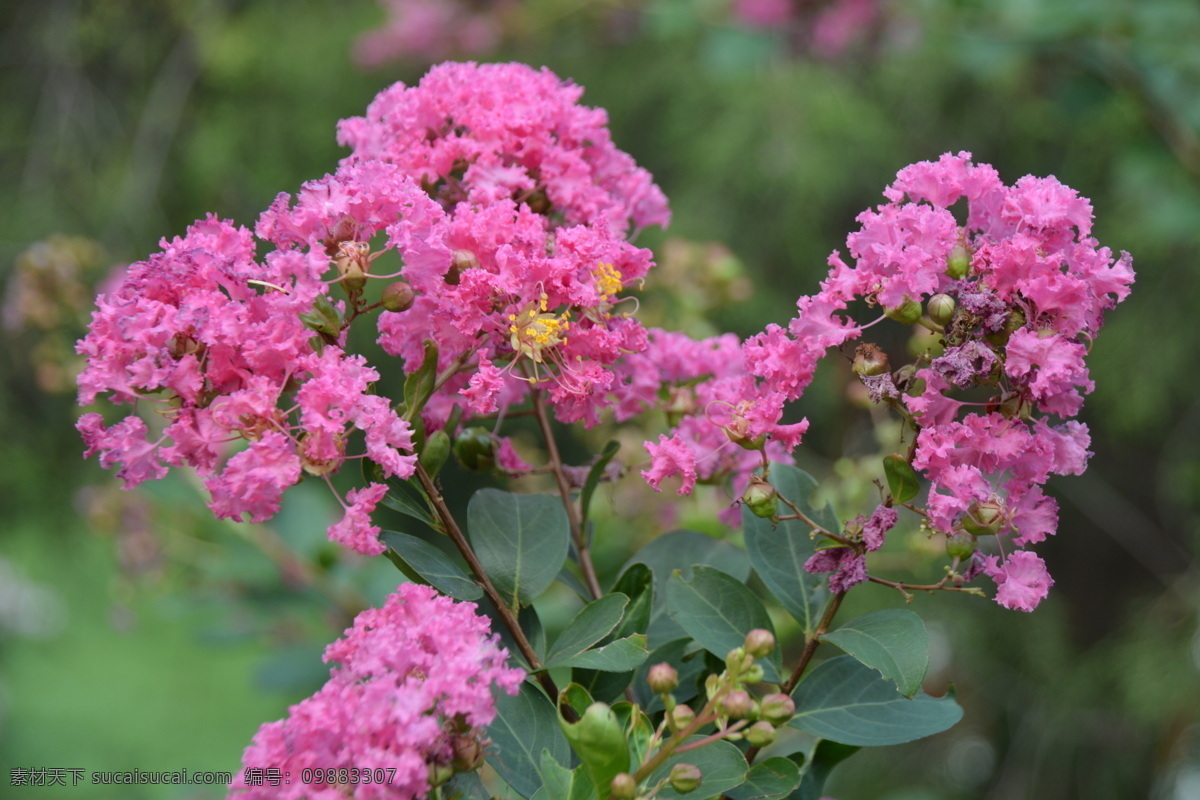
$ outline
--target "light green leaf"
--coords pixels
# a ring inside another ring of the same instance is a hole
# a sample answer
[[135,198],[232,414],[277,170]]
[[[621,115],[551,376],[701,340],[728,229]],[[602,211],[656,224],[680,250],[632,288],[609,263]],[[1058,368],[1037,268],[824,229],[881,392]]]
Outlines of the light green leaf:
[[544,667],[549,668],[562,665],[569,659],[581,653],[606,636],[620,623],[629,600],[624,594],[612,593],[586,605],[569,623],[547,653]]
[[919,481],[915,472],[907,460],[898,455],[892,454],[883,459],[884,470],[891,495],[899,503],[905,503],[915,498],[919,491]]
[[852,620],[824,636],[823,640],[834,644],[866,665],[879,671],[884,678],[895,681],[899,690],[905,697],[912,698],[920,688],[928,667],[929,659],[928,638],[924,624],[916,614],[906,609],[889,609],[870,613]]
[[435,546],[415,536],[395,531],[383,531],[380,538],[391,550],[395,557],[399,559],[416,575],[415,579],[429,584],[442,593],[461,601],[474,601],[483,597],[483,590],[448,555]]
[[907,742],[946,730],[960,720],[963,712],[951,693],[940,699],[921,694],[910,700],[899,694],[894,684],[881,678],[878,672],[862,664],[851,656],[840,656],[822,663],[800,682],[793,694],[797,710],[789,725],[823,738],[849,745],[880,746]]
[[[762,603],[745,584],[714,568],[698,566],[694,568],[692,581],[685,581],[681,573],[673,574],[667,586],[667,612],[688,634],[720,659],[724,659],[730,650],[742,646],[747,632],[758,627],[773,631],[772,623]],[[757,661],[763,666],[765,680],[779,683],[781,668],[780,649],[776,648],[767,658]]]
[[568,706],[575,711],[578,719],[572,722],[564,718],[560,709],[558,718],[560,726],[571,747],[582,761],[596,787],[609,787],[614,776],[630,770],[630,754],[626,731],[621,719],[607,704],[594,702],[589,694],[578,684],[570,684],[559,695],[559,707]]
[[541,494],[520,495],[489,488],[477,491],[469,501],[467,512],[469,538],[482,565],[499,592],[514,606],[528,604],[545,590],[559,573],[567,556],[570,532],[566,513],[560,501],[553,496]]

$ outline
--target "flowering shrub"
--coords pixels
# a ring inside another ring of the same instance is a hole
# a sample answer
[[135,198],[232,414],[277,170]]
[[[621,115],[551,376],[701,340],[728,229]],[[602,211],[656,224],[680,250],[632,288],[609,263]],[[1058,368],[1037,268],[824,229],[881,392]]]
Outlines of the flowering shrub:
[[[411,578],[380,610],[364,612],[325,658],[338,664],[325,687],[254,737],[232,795],[304,797],[489,797],[475,770],[484,757],[512,796],[649,798],[702,789],[701,797],[816,797],[830,768],[860,746],[901,743],[945,730],[962,716],[954,698],[921,692],[929,657],[925,625],[907,609],[881,610],[833,627],[846,592],[869,581],[901,591],[984,593],[972,581],[991,577],[1000,605],[1030,612],[1052,586],[1044,561],[1029,548],[1056,531],[1058,511],[1041,487],[1050,475],[1082,473],[1090,434],[1074,417],[1092,386],[1083,360],[1108,310],[1129,294],[1130,256],[1115,256],[1091,237],[1091,204],[1052,178],[1022,178],[1010,187],[964,152],[905,168],[847,240],[849,263],[836,251],[818,293],[798,298],[796,318],[740,341],[731,333],[698,341],[674,331],[642,328],[631,291],[649,275],[654,255],[630,242],[640,228],[669,222],[666,200],[648,175],[610,141],[604,112],[579,105],[580,88],[519,64],[442,64],[415,86],[394,85],[338,131],[351,152],[333,173],[277,198],[251,232],[210,216],[130,270],[121,285],[102,297],[79,352],[87,358],[79,397],[155,410],[151,425],[135,412],[111,424],[93,411],[77,425],[89,447],[131,487],[186,465],[201,475],[217,517],[261,521],[277,513],[283,492],[307,476],[327,482],[350,458],[364,461],[367,484],[338,498],[345,511],[328,536],[362,555],[386,555]],[[551,419],[588,428],[608,418],[648,431],[661,410],[670,428],[647,441],[644,480],[657,491],[677,479],[680,496],[702,483],[729,485],[741,497],[721,516],[742,531],[742,545],[690,531],[672,531],[633,553],[617,575],[600,575],[591,560],[591,505],[598,486],[624,474],[612,444],[582,466],[563,463]],[[846,520],[813,496],[816,482],[790,462],[810,423],[793,412],[824,355],[842,352],[871,400],[899,417],[904,436],[880,463],[879,499]],[[869,558],[899,528],[943,541],[948,561],[942,581],[920,585],[882,576]],[[450,455],[463,467],[503,478],[545,473],[557,495],[479,489],[460,520],[441,494]],[[556,580],[576,591],[586,605],[547,646],[531,604]],[[375,392],[382,371],[351,350],[349,328],[373,321],[376,341],[407,375],[402,398]],[[899,368],[868,333],[878,323],[926,328],[935,335]],[[545,464],[530,464],[512,447],[507,419],[531,415],[543,438]],[[786,665],[768,606],[790,614],[804,635]],[[381,531],[379,505],[407,514],[413,532]],[[811,734],[760,759],[785,725]],[[353,769],[394,771],[384,784],[356,783]],[[285,793],[259,781],[283,772],[293,781]],[[814,662],[820,644],[833,642],[845,655]],[[491,623],[511,639],[512,653],[497,648]],[[490,623],[462,603],[484,600]],[[752,569],[767,591],[760,596],[747,583]],[[456,556],[432,543],[444,534]]]

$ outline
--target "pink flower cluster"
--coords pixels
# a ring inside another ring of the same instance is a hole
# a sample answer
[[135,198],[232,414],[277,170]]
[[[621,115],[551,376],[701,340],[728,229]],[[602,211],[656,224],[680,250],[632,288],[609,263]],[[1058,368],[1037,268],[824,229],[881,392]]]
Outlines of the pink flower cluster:
[[[906,167],[884,194],[890,202],[859,215],[860,229],[846,239],[853,267],[835,251],[820,293],[798,299],[799,314],[785,328],[772,324],[742,345],[745,371],[758,380],[740,378],[743,397],[755,406],[751,416],[769,424],[751,429],[772,434],[790,450],[802,429],[768,431],[770,424],[779,425],[782,402],[799,399],[827,350],[859,337],[867,326],[855,324],[845,313],[853,302],[882,308],[888,316],[910,323],[920,320],[942,333],[945,351],[892,374],[883,368],[864,370],[863,379],[876,402],[888,402],[920,428],[912,464],[931,481],[925,521],[937,532],[1003,536],[1017,552],[989,556],[975,564],[999,584],[998,601],[1007,607],[1032,610],[1052,584],[1041,559],[1026,549],[1056,531],[1057,505],[1041,488],[1051,474],[1079,474],[1085,469],[1090,441],[1086,426],[1072,419],[1093,386],[1083,359],[1106,311],[1128,295],[1133,276],[1128,253],[1116,257],[1091,237],[1091,204],[1053,178],[1026,177],[1007,187],[990,166],[973,164],[966,152]],[[851,538],[864,546],[823,551],[809,566],[815,572],[832,572],[841,591],[866,577],[862,553],[883,542],[878,512],[865,525],[860,520]],[[674,437],[649,445],[654,464],[645,474],[654,486],[667,474],[683,473],[687,487],[695,477],[685,446],[686,429],[681,426]],[[951,207],[965,198],[961,224]]]
[[[245,751],[242,770],[230,786],[230,797],[308,800],[405,800],[427,796],[433,776],[436,782],[457,770],[474,769],[483,750],[482,731],[495,717],[493,686],[515,695],[525,673],[505,665],[507,652],[498,646],[487,619],[475,613],[474,603],[458,603],[424,586],[405,584],[389,597],[382,608],[362,611],[342,638],[329,645],[323,658],[334,663],[329,681],[312,696],[291,707],[286,719],[262,725]],[[389,781],[356,784],[304,783],[299,779],[303,771],[332,769],[391,770]],[[292,777],[284,786],[255,785],[254,770],[274,768]]]
[[446,385],[429,405],[426,423],[438,428],[464,397],[471,413],[488,414],[527,398],[531,386],[546,384],[558,419],[595,424],[613,381],[611,366],[620,355],[645,348],[645,330],[620,307],[620,291],[643,278],[652,264],[650,251],[631,246],[625,238],[633,229],[669,222],[666,200],[647,172],[611,143],[605,111],[578,105],[581,88],[520,64],[444,64],[431,70],[415,87],[398,84],[380,94],[363,117],[342,121],[338,138],[353,150],[342,169],[380,163],[396,168],[436,202],[425,227],[414,229],[406,219],[387,229],[388,242],[405,260],[400,273],[417,296],[411,310],[381,314],[379,344],[415,370],[426,338],[437,342]]
[[[488,415],[529,399],[530,387],[545,388],[555,413],[562,421],[596,423],[615,380],[611,367],[620,355],[645,349],[645,332],[618,295],[652,266],[651,253],[624,240],[632,228],[669,221],[665,198],[646,172],[612,144],[603,111],[578,105],[581,88],[522,64],[448,64],[433,68],[417,87],[396,85],[380,94],[363,117],[342,121],[339,136],[353,151],[334,173],[306,184],[294,198],[282,193],[257,222],[256,235],[276,248],[259,262],[251,233],[209,218],[132,270],[118,289],[100,300],[90,331],[78,347],[89,363],[79,381],[82,405],[107,392],[117,403],[157,404],[167,425],[160,435],[135,415],[107,428],[99,414],[84,415],[78,427],[104,466],[117,466],[128,487],[165,474],[168,465],[194,467],[204,478],[219,517],[265,520],[277,511],[283,491],[307,473],[324,477],[344,464],[352,432],[363,431],[365,454],[389,476],[409,477],[414,470],[410,428],[370,386],[380,375],[360,356],[345,353],[348,325],[380,304],[379,343],[411,372],[422,366],[427,339],[438,344],[438,391],[423,411],[429,429],[442,428],[457,404],[469,415]],[[384,551],[369,516],[387,488],[374,484],[347,497],[345,518],[329,529],[330,537],[368,555]],[[391,281],[378,304],[365,299],[370,278]],[[400,260],[391,274],[380,274],[378,258]],[[226,445],[238,439],[249,445],[231,456]],[[340,282],[349,300],[331,297]]]
[[690,494],[697,482],[715,483],[731,477],[739,489],[765,457],[784,462],[807,428],[807,420],[789,424],[780,422],[787,397],[758,380],[747,370],[740,341],[731,333],[698,342],[681,333],[653,330],[646,350],[625,358],[618,367],[622,381],[616,389],[618,419],[623,419],[651,408],[662,408],[674,425],[671,436],[661,435],[658,442],[646,442],[652,465],[641,473],[654,489],[661,490],[662,481],[677,475],[682,478],[678,494]]
[[[132,414],[108,427],[99,413],[86,413],[77,424],[91,454],[99,452],[103,467],[116,466],[127,488],[164,476],[169,466],[191,466],[203,477],[216,517],[262,521],[277,513],[283,491],[307,474],[326,475],[347,460],[347,441],[356,429],[364,433],[366,454],[389,475],[408,476],[412,474],[411,431],[382,398],[368,393],[378,374],[360,357],[343,352],[344,336],[322,347],[314,347],[314,331],[300,320],[327,292],[318,277],[323,268],[296,253],[277,251],[257,262],[251,233],[211,217],[192,226],[184,237],[162,242],[163,251],[131,267],[117,289],[99,298],[88,333],[77,347],[88,363],[78,379],[80,404],[91,404],[100,394],[158,412],[163,430],[153,432],[141,418]],[[362,553],[382,553],[376,530],[350,516],[351,524],[341,523],[342,539]],[[350,515],[368,513],[381,493],[378,488],[366,491],[350,509]],[[229,455],[231,442],[244,441],[247,447]]]

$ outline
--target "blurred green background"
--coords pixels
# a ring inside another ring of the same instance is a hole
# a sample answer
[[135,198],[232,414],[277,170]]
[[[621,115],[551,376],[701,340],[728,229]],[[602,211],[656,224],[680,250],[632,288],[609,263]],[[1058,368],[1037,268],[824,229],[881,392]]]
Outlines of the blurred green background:
[[[733,292],[708,313],[715,327],[745,334],[790,317],[795,296],[812,291],[826,260],[900,167],[966,149],[1011,182],[1025,174],[1052,174],[1093,200],[1100,243],[1133,253],[1138,279],[1132,297],[1112,314],[1088,361],[1097,385],[1084,410],[1096,453],[1087,475],[1050,484],[1063,509],[1059,534],[1042,549],[1057,582],[1050,599],[1030,617],[965,597],[916,598],[936,643],[932,686],[956,683],[966,720],[947,733],[916,744],[857,755],[827,786],[833,797],[895,800],[1200,798],[1200,584],[1193,558],[1200,516],[1200,367],[1194,322],[1200,287],[1200,7],[1192,0],[1040,2],[885,2],[838,56],[817,56],[801,23],[789,31],[739,27],[720,0],[537,0],[506,4],[501,44],[478,57],[542,64],[586,87],[585,103],[608,108],[615,141],[655,175],[675,210],[669,237],[726,244],[759,291]],[[378,602],[398,580],[390,565],[348,560],[323,541],[331,510],[322,493],[298,491],[269,526],[221,525],[206,519],[200,493],[183,477],[128,494],[80,453],[70,381],[72,344],[86,318],[91,289],[113,265],[138,260],[207,211],[249,225],[276,195],[332,170],[340,155],[333,129],[393,80],[415,81],[428,65],[416,57],[364,72],[350,57],[356,37],[383,24],[384,10],[369,0],[12,0],[0,6],[0,277],[6,287],[0,367],[0,779],[4,796],[40,798],[208,798],[224,792],[200,787],[19,789],[7,787],[10,768],[235,770],[252,733],[324,680],[318,654],[362,604]],[[820,476],[863,439],[862,421],[835,379],[822,378],[800,405],[813,422],[802,461]],[[639,242],[663,252],[669,235],[650,230]]]

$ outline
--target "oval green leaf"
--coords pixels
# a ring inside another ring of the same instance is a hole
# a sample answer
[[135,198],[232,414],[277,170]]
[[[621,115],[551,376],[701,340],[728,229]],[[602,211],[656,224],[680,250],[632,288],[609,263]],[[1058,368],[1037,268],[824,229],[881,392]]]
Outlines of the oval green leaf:
[[[671,769],[678,763],[692,764],[701,771],[702,781],[697,790],[684,794],[677,793],[666,783],[655,796],[661,800],[675,800],[679,798],[699,799],[716,797],[742,784],[746,777],[748,765],[741,751],[728,741],[719,740],[700,748],[672,755],[649,776],[644,785],[655,786],[670,774]],[[696,735],[686,740],[685,745],[704,740],[704,736]]]
[[514,606],[529,604],[546,589],[559,573],[565,561],[569,545],[569,523],[561,502],[551,495],[539,494],[520,495],[489,488],[479,490],[470,499],[467,510],[468,534],[480,562],[499,592]]
[[781,757],[773,757],[755,765],[747,774],[744,783],[725,793],[731,800],[776,800],[787,797],[800,785],[801,777],[799,767],[791,760]]
[[404,564],[422,580],[444,594],[461,601],[475,601],[483,597],[483,590],[448,555],[435,546],[415,536],[395,531],[383,531],[380,536],[382,540]]
[[542,785],[539,767],[544,749],[560,764],[571,764],[571,749],[558,724],[557,713],[551,701],[539,690],[528,683],[523,683],[518,694],[513,697],[502,691],[494,691],[497,716],[486,732],[492,744],[485,750],[485,758],[507,783],[524,797],[532,797]]
[[[758,627],[773,631],[773,626],[763,604],[744,583],[715,568],[695,566],[691,582],[685,580],[680,572],[673,573],[667,585],[667,608],[670,615],[685,632],[720,659],[724,659],[730,650],[742,646],[747,632]],[[758,661],[763,667],[765,680],[776,683],[780,681],[781,666],[780,651],[778,647],[766,658]]]
[[906,609],[888,609],[870,613],[850,621],[824,636],[823,640],[834,644],[867,666],[879,671],[884,678],[895,682],[901,694],[910,699],[917,693],[928,669],[929,659],[928,637],[923,621],[914,613]]
[[915,498],[919,491],[919,480],[911,465],[901,456],[893,454],[883,458],[884,471],[891,495],[899,503],[905,503]]
[[944,731],[962,719],[962,710],[951,694],[941,698],[933,698],[922,693],[911,699],[901,696],[894,684],[881,678],[879,673],[850,656],[838,656],[821,664],[803,679],[792,695],[796,705],[796,714],[788,725],[830,740],[848,745],[879,746],[903,743]]

